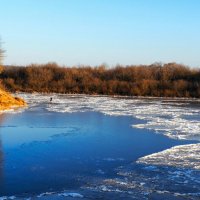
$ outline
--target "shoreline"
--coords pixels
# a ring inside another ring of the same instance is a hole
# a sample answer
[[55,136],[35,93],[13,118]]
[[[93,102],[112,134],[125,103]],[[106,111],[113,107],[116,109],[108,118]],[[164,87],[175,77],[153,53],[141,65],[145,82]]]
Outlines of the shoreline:
[[181,100],[185,101],[192,100],[190,101],[200,102],[200,98],[192,97],[167,97],[161,96],[163,97],[151,96],[136,96],[118,95],[112,95],[96,94],[78,93],[65,93],[47,92],[29,92],[15,91],[17,92],[12,92],[10,93],[15,95],[20,94],[34,94],[51,95],[60,95],[77,96],[81,96],[98,97],[103,97],[120,98],[137,99],[148,99],[163,100]]
[[0,112],[8,111],[13,109],[27,106],[27,103],[21,98],[14,96],[7,92],[1,89],[0,90]]

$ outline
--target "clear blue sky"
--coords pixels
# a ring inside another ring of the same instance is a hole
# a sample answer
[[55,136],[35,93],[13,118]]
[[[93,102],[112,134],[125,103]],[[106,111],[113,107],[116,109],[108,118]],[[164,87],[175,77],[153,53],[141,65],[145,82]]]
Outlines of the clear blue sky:
[[3,43],[3,47],[6,51],[5,64],[11,64],[24,65],[32,63],[44,63],[53,61],[63,65],[72,65],[83,64],[96,65],[106,63],[111,66],[118,64],[149,64],[155,62],[176,62],[186,64],[195,67],[200,66],[200,0],[0,0],[0,36]]

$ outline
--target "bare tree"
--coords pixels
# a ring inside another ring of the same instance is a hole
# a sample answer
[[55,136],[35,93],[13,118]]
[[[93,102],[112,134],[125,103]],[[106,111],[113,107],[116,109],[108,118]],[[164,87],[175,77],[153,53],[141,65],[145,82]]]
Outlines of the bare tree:
[[4,55],[4,51],[1,46],[1,39],[0,42],[0,74],[3,70],[3,68],[2,63]]

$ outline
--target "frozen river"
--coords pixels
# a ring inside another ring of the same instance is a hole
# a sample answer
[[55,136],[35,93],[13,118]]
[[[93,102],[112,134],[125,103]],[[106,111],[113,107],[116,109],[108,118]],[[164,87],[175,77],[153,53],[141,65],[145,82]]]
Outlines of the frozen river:
[[[99,96],[71,95],[63,95],[53,94],[49,95],[35,94],[20,94],[29,104],[29,108],[1,113],[0,119],[0,200],[7,199],[121,199],[200,199],[200,104],[199,100],[179,99],[130,98]],[[49,101],[52,96],[53,102]]]

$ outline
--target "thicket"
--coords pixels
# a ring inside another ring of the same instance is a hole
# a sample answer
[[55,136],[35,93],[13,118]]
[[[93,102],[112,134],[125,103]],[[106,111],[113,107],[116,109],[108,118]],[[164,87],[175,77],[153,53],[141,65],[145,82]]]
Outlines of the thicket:
[[59,93],[99,94],[108,95],[124,95],[133,96],[180,97],[200,97],[200,69],[193,69],[186,66],[174,63],[163,64],[158,64],[134,66],[117,66],[114,68],[107,68],[104,66],[92,67],[88,66],[80,67],[60,67],[54,63],[49,63],[44,65],[31,65],[24,67],[9,66],[5,67],[3,72],[0,75],[0,79],[2,80],[2,84],[9,90],[13,92],[19,91],[26,92],[43,92],[48,93],[52,92]]

